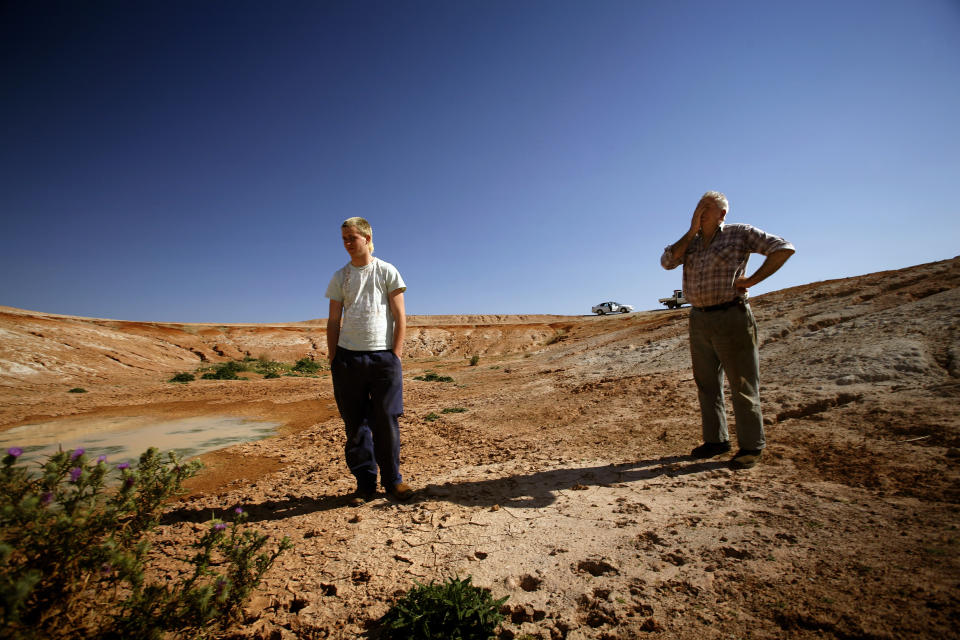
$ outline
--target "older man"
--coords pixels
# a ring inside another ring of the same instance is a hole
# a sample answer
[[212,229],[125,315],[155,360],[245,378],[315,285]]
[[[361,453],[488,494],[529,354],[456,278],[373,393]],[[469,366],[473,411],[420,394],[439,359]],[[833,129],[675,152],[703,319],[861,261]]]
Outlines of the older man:
[[[661,258],[661,265],[668,270],[683,264],[683,293],[691,305],[689,328],[691,358],[701,412],[703,443],[692,451],[692,457],[705,459],[731,451],[725,413],[723,389],[724,372],[729,381],[737,429],[739,451],[730,462],[735,469],[754,467],[761,457],[765,441],[759,394],[759,362],[757,325],[746,298],[747,289],[761,282],[777,271],[795,251],[793,244],[746,224],[724,224],[729,208],[727,199],[722,193],[710,191],[702,196],[693,214],[690,227],[681,239],[666,248]],[[750,276],[745,276],[750,253],[766,255],[765,262]]]

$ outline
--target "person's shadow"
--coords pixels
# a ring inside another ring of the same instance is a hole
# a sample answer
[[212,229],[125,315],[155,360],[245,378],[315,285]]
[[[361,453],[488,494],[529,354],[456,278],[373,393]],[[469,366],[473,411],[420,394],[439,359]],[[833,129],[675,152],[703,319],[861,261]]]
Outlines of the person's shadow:
[[597,486],[608,486],[651,479],[661,476],[678,476],[704,472],[726,466],[723,461],[697,461],[685,456],[671,456],[629,463],[611,464],[600,466],[567,468],[479,480],[453,481],[427,487],[419,495],[466,505],[493,506],[534,509],[546,507],[555,502],[559,492],[584,490]]
[[[560,492],[584,490],[593,487],[635,482],[663,476],[679,476],[705,472],[727,466],[725,461],[699,461],[686,456],[670,456],[629,463],[611,464],[601,466],[564,468],[518,475],[503,476],[480,480],[455,480],[427,486],[417,491],[408,503],[429,500],[445,501],[467,506],[494,506],[530,509],[543,508],[555,502]],[[205,522],[213,518],[234,520],[233,508],[240,506],[250,522],[278,520],[347,506],[350,495],[337,494],[314,497],[307,496],[251,503],[224,505],[222,509],[197,508],[184,506],[165,513],[161,519],[161,525],[182,522]],[[378,502],[371,505],[375,509],[389,508],[389,503]]]

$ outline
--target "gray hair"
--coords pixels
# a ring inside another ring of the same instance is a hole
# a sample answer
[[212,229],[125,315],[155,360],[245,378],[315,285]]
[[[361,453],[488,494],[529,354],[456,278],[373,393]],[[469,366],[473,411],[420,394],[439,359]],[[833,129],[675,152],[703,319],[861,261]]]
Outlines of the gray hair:
[[718,191],[711,190],[706,192],[701,198],[701,201],[706,200],[711,200],[722,210],[729,213],[729,204],[725,195]]

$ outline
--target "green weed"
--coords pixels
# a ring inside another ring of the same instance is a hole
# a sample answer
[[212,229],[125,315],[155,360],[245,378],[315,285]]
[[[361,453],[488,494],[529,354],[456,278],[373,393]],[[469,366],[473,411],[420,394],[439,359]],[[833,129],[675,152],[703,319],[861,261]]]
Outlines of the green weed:
[[243,363],[236,361],[229,361],[216,366],[213,372],[204,373],[200,379],[227,380],[239,380],[238,372],[246,371],[247,367]]
[[427,371],[424,375],[415,377],[414,380],[434,382],[453,382],[454,380],[451,376],[441,376],[436,373],[432,371]]
[[286,372],[291,370],[292,366],[288,364],[260,358],[254,362],[253,369],[254,371],[266,377],[279,377],[281,373]]
[[297,361],[293,367],[293,371],[303,374],[315,374],[320,371],[322,367],[321,363],[305,357]]
[[200,638],[235,621],[248,597],[279,554],[291,546],[285,537],[273,552],[264,551],[269,538],[242,526],[246,516],[239,508],[231,525],[212,519],[199,539],[192,543],[193,556],[182,559],[191,568],[178,576],[148,580],[149,533],[157,526],[164,504],[181,490],[183,481],[197,473],[199,462],[182,463],[172,451],[164,458],[153,447],[140,456],[138,465],[107,465],[105,455],[90,461],[82,449],[59,452],[33,470],[16,463],[23,450],[13,446],[0,463],[0,637],[21,640],[44,638],[79,640],[83,638]]
[[445,584],[432,581],[426,585],[418,583],[385,614],[381,621],[385,638],[395,640],[416,638],[420,640],[487,640],[494,636],[497,627],[504,618],[499,609],[508,597],[493,600],[489,590],[473,586],[469,575],[465,580],[450,578]]

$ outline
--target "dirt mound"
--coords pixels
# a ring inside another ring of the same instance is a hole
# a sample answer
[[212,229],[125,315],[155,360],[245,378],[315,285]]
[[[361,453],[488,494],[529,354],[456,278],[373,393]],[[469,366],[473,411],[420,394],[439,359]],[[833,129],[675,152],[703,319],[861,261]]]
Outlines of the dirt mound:
[[[751,301],[761,327],[762,397],[769,446],[760,466],[734,473],[723,459],[695,461],[685,455],[699,442],[699,413],[689,365],[685,309],[610,317],[460,316],[411,319],[405,366],[404,475],[419,492],[408,505],[382,498],[352,510],[343,498],[354,488],[342,460],[343,437],[328,377],[165,384],[169,372],[247,354],[322,357],[325,344],[322,321],[276,325],[194,325],[131,323],[0,309],[0,425],[11,425],[39,415],[240,415],[284,422],[283,435],[206,455],[209,469],[192,484],[192,494],[170,507],[158,537],[189,539],[196,523],[241,504],[261,529],[294,540],[251,603],[239,637],[364,638],[393,600],[416,581],[467,575],[507,600],[504,638],[623,638],[818,637],[847,638],[954,637],[960,630],[958,502],[960,495],[960,364],[960,259],[786,289]],[[454,382],[415,380],[428,370]],[[82,384],[89,394],[66,394],[67,385]]]
[[[260,358],[290,362],[306,357],[322,361],[327,357],[325,320],[275,325],[147,323],[65,316],[0,307],[0,334],[4,339],[0,347],[0,385],[13,386],[56,383],[75,386],[93,385],[118,377],[131,376],[139,378],[146,372],[167,373],[193,369],[204,364],[247,358]],[[411,316],[406,348],[408,356],[416,358],[483,355],[525,352],[542,346],[557,334],[566,316]]]

